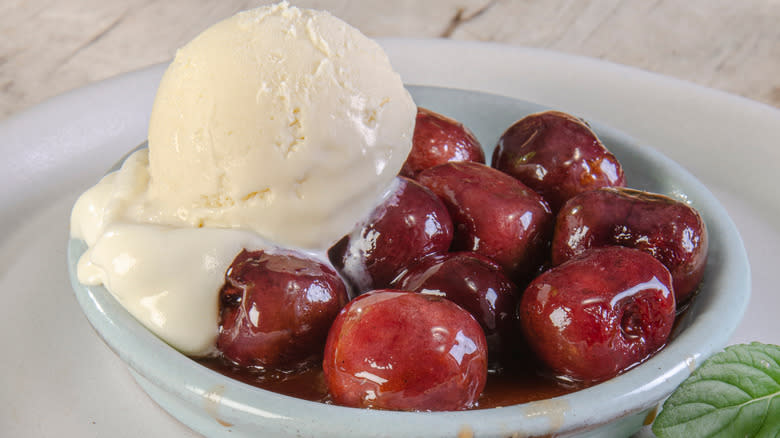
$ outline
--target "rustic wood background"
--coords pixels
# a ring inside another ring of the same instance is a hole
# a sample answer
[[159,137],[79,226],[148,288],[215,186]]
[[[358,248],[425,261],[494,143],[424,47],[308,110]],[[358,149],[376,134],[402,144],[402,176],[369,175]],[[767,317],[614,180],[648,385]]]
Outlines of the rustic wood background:
[[[295,0],[297,6],[326,9],[372,36],[436,37],[497,42],[521,46],[538,47],[603,59],[668,75],[743,96],[780,108],[780,0],[365,0]],[[267,3],[263,1],[214,0],[0,0],[0,119],[65,91],[118,74],[168,60],[178,48],[209,25],[240,10]]]

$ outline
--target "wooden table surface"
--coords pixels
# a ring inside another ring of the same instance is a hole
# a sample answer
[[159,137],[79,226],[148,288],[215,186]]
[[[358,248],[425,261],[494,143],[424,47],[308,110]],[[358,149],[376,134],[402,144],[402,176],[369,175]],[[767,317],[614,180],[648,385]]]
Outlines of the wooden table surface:
[[[743,96],[780,108],[780,0],[453,0],[302,0],[292,2],[299,6],[329,10],[372,37],[397,36],[489,41],[521,46],[543,48],[602,59],[668,75]],[[236,12],[268,2],[232,0],[213,1],[207,0],[1,0],[0,5],[0,120],[57,94],[96,81],[170,59],[177,48],[215,22]]]

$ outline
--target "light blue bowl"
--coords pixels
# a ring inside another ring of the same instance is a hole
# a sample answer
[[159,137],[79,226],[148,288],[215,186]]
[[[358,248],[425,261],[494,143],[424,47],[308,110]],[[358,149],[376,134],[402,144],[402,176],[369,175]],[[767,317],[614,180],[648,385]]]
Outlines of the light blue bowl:
[[[725,210],[707,189],[682,167],[650,148],[637,144],[629,137],[597,123],[590,123],[602,140],[621,162],[630,186],[688,200],[703,215],[710,234],[709,258],[702,289],[678,325],[668,346],[643,364],[607,382],[567,395],[546,400],[499,408],[460,412],[417,413],[365,410],[315,403],[273,393],[231,379],[198,364],[167,345],[142,326],[102,287],[86,287],[78,283],[75,274],[76,262],[85,249],[83,241],[69,241],[68,262],[74,291],[83,311],[102,338],[128,365],[139,384],[160,406],[189,427],[209,437],[427,437],[481,437],[531,436],[553,434],[557,436],[629,436],[652,418],[659,403],[705,359],[725,346],[747,307],[750,289],[749,264],[740,236]],[[482,93],[427,87],[408,87],[417,104],[458,119],[471,128],[485,147],[488,161],[497,139],[509,125],[525,115],[547,109],[537,104]]]

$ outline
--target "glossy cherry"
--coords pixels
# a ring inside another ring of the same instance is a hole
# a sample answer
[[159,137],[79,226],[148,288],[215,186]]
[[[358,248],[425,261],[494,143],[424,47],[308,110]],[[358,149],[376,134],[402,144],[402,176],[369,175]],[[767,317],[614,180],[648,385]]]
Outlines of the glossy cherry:
[[568,379],[593,382],[609,379],[643,361],[665,345],[671,332],[675,316],[676,306],[669,271],[657,260],[645,252],[625,247],[607,247],[587,251],[580,256],[548,271],[536,278],[523,293],[518,313],[525,338],[537,357],[557,376]]
[[334,271],[323,263],[298,254],[287,252],[271,253],[264,251],[248,251],[244,250],[235,259],[226,273],[226,282],[220,293],[221,321],[217,346],[226,358],[241,366],[250,366],[268,369],[294,369],[305,363],[321,357],[329,327],[348,299],[345,285]]
[[438,113],[424,108],[418,108],[414,132],[412,149],[400,172],[401,175],[413,178],[422,170],[451,161],[472,161],[485,164],[485,156],[481,145],[472,132],[460,122]]
[[514,280],[520,282],[526,281],[546,259],[553,218],[550,209],[541,196],[512,177],[482,164],[470,162],[451,162],[422,171],[417,178],[419,182],[429,188],[445,202],[455,226],[455,232],[451,251],[471,251],[490,257],[501,265],[507,275]]
[[329,391],[335,403],[346,406],[393,410],[449,411],[466,409],[473,406],[485,385],[487,374],[487,348],[484,334],[478,323],[469,313],[450,301],[440,297],[405,291],[381,290],[367,293],[351,301],[340,313],[330,330],[326,344],[323,368]]
[[567,202],[559,212],[557,216],[552,246],[552,262],[557,265],[591,248],[612,245],[618,245],[640,249],[654,256],[666,266],[672,274],[677,304],[685,303],[697,288],[702,279],[707,258],[708,238],[705,223],[697,211],[687,204],[662,195],[624,188],[606,188],[581,194]]
[[585,122],[571,115],[556,111],[547,111],[527,116],[516,122],[502,134],[492,156],[492,166],[515,177],[542,195],[548,202],[554,212],[568,199],[580,193],[601,187],[624,186],[625,180],[621,166],[615,157],[605,147]]
[[329,259],[333,264],[352,285],[358,294],[369,290],[388,287],[393,279],[405,268],[426,255],[439,252],[445,252],[449,249],[453,236],[453,225],[448,212],[442,201],[429,190],[412,180],[399,176],[397,191],[375,209],[367,219],[350,234],[341,239],[328,252]]

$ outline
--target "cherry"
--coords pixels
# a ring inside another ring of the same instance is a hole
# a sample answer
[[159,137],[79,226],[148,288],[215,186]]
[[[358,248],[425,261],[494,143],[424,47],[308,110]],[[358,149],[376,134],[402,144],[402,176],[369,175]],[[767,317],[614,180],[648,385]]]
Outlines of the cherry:
[[399,176],[397,191],[373,211],[369,217],[350,234],[341,239],[328,252],[329,259],[340,273],[348,280],[358,293],[389,286],[392,281],[404,268],[428,254],[448,251],[453,237],[453,226],[448,212],[442,201],[429,190],[412,180]]
[[456,226],[451,251],[471,251],[490,257],[501,265],[507,275],[517,282],[525,282],[546,259],[549,239],[552,228],[552,214],[546,202],[538,194],[510,176],[482,164],[470,162],[451,162],[425,170],[418,175],[418,181],[430,189],[444,201]]
[[245,368],[249,366],[284,370],[293,369],[321,357],[329,326],[348,299],[345,285],[333,270],[321,262],[290,252],[271,253],[264,251],[244,251],[236,257],[226,273],[226,282],[220,293],[221,321],[217,346],[226,358]]
[[339,314],[329,332],[323,362],[324,375],[330,393],[335,403],[346,406],[393,410],[451,411],[473,407],[485,384],[487,376],[487,348],[484,334],[478,323],[469,313],[450,301],[436,296],[396,290],[378,290],[362,295],[348,303]]
[[485,164],[485,156],[481,145],[472,132],[462,124],[457,121],[438,113],[424,108],[418,107],[411,151],[401,170],[401,175],[413,178],[422,170],[450,161],[473,161]]
[[565,201],[576,194],[606,186],[623,186],[625,182],[622,169],[618,161],[604,146],[593,131],[582,120],[558,111],[547,111],[527,116],[516,122],[506,130],[500,138],[492,156],[492,166],[517,178],[525,184],[541,194],[549,204],[553,211],[557,211]]
[[537,356],[557,376],[571,380],[595,382],[609,379],[643,361],[665,345],[671,332],[676,309],[671,277],[665,266],[644,251],[617,246],[590,250],[546,272],[533,280],[524,292],[519,305],[519,315],[522,329],[528,344]]
[[611,245],[618,245],[640,249],[654,256],[666,266],[672,274],[676,299],[679,305],[685,303],[697,289],[703,276],[707,258],[708,238],[705,223],[696,210],[686,204],[663,195],[624,188],[604,188],[579,195],[569,200],[558,213],[552,244],[552,263],[558,265],[590,248]]

